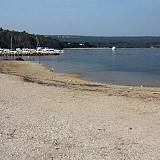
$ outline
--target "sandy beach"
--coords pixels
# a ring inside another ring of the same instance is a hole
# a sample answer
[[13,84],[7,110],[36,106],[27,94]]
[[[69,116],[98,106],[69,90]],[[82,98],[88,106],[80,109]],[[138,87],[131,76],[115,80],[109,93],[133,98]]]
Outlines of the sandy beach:
[[160,88],[152,88],[125,86],[120,86],[90,82],[79,79],[80,74],[64,74],[51,71],[45,66],[36,63],[15,61],[0,61],[0,159],[5,160],[91,160],[156,160],[160,159]]

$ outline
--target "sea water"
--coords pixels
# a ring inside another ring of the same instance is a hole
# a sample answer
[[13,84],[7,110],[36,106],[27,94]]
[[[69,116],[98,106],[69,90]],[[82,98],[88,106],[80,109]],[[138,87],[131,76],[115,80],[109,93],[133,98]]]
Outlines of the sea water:
[[87,80],[106,83],[122,85],[155,86],[160,86],[160,49],[154,48],[148,48],[146,49],[118,49],[114,51],[110,49],[65,49],[63,54],[56,56],[45,56],[37,57],[33,56],[27,57],[23,57],[25,60],[34,61],[44,64],[47,64],[50,68],[54,68],[56,72],[67,73],[80,73],[82,79]]

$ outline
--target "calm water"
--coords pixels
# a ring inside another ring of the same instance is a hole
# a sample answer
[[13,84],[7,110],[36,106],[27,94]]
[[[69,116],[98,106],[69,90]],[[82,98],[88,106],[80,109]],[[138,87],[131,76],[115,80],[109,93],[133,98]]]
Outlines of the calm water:
[[44,64],[47,64],[50,68],[54,68],[56,71],[64,73],[71,73],[73,72],[82,74],[82,79],[94,81],[110,83],[115,84],[135,85],[154,86],[160,86],[160,49],[119,49],[114,52],[108,49],[75,49],[73,50],[69,49],[64,51],[64,54],[57,56],[50,56],[38,57],[25,57],[26,60],[39,61]]

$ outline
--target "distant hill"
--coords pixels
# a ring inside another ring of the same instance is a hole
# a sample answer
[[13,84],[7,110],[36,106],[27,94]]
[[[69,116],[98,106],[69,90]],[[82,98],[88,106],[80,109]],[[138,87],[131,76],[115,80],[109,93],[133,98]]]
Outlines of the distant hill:
[[151,47],[160,48],[160,37],[104,37],[88,36],[84,36],[64,35],[40,35],[30,34],[24,31],[22,32],[5,30],[1,28],[0,29],[0,48],[11,48],[11,36],[12,38],[13,49],[18,48],[36,48],[37,44],[37,38],[38,40],[39,46],[43,47],[56,48],[60,49],[65,48],[83,48],[102,47],[111,47],[115,46],[118,48],[149,48]]
[[12,37],[13,49],[18,48],[36,48],[37,44],[37,38],[38,40],[39,46],[43,47],[58,48],[62,48],[63,46],[63,44],[58,40],[51,37],[40,35],[38,35],[30,34],[24,31],[23,32],[13,31],[5,30],[1,28],[0,29],[0,48],[11,48],[11,39]]
[[78,43],[88,43],[89,46],[94,47],[110,47],[115,46],[121,48],[146,48],[155,47],[160,48],[160,37],[105,37],[87,36],[81,36],[63,35],[53,35],[49,37],[51,37],[60,41],[64,43],[64,47],[68,47],[72,46],[73,47],[78,45]]

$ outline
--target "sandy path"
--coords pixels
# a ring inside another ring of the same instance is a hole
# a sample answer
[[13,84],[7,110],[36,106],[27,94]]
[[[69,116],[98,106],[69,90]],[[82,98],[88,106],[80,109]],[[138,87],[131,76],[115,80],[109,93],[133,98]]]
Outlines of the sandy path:
[[124,160],[156,160],[160,159],[160,101],[155,99],[152,100],[146,99],[145,100],[136,98],[109,96],[104,93],[85,91],[81,91],[51,86],[45,86],[34,83],[23,82],[22,78],[11,75],[0,74],[0,159],[5,160],[25,160],[38,160],[43,159],[48,160],[58,160],[62,159],[69,160]]

